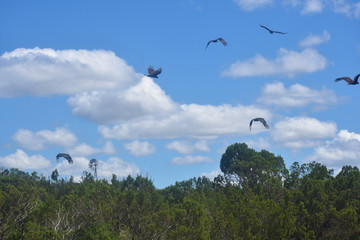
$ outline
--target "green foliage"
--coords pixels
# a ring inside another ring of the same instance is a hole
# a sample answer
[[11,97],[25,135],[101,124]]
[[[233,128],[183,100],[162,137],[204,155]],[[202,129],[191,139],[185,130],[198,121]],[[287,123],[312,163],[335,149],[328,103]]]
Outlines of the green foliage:
[[356,167],[344,166],[337,176],[333,177],[333,171],[322,164],[314,162],[302,164],[296,162],[287,170],[281,157],[264,150],[258,152],[242,144],[236,143],[228,147],[221,159],[220,166],[224,174],[212,180],[202,177],[181,181],[163,189],[156,189],[151,179],[140,176],[118,179],[115,174],[110,181],[95,179],[91,173],[85,172],[80,183],[74,182],[72,177],[67,181],[59,178],[56,170],[48,179],[34,172],[30,174],[16,169],[4,169],[0,174],[0,239],[142,239],[310,239],[360,239],[360,170]]
[[227,148],[220,161],[220,168],[225,175],[235,179],[243,189],[251,189],[258,188],[258,190],[268,189],[271,193],[271,186],[275,181],[280,182],[287,173],[284,162],[281,156],[277,156],[265,150],[258,152],[250,148],[244,143],[235,143]]

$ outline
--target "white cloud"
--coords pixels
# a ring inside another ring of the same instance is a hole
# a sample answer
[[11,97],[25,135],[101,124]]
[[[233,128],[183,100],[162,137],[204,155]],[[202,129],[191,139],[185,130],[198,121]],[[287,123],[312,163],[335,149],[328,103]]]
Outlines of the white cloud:
[[320,13],[324,11],[325,7],[327,7],[332,10],[336,13],[343,14],[349,17],[351,17],[360,18],[360,1],[346,0],[283,0],[283,5],[286,6],[298,7],[301,8],[301,14],[307,15],[306,14]]
[[38,96],[43,96],[56,94],[67,95],[79,93],[86,91],[99,90],[121,89],[137,83],[141,78],[140,74],[136,74],[133,68],[127,65],[125,61],[116,56],[113,52],[102,50],[65,50],[43,49],[37,48],[29,49],[19,48],[11,52],[7,52],[0,56],[0,97],[11,97],[27,95]]
[[310,47],[321,44],[330,40],[330,35],[325,29],[322,34],[323,35],[314,35],[312,34],[308,36],[304,39],[299,42],[299,45],[302,47]]
[[203,176],[204,176],[210,179],[211,180],[215,180],[213,179],[219,175],[222,175],[222,173],[220,169],[217,169],[211,172],[207,173],[205,173],[205,172],[200,175]]
[[349,3],[349,1],[345,0],[333,0],[334,10],[337,13],[344,14],[350,17],[360,18],[360,1],[356,2]]
[[26,129],[19,129],[11,138],[20,146],[26,149],[35,151],[39,150],[43,150],[53,146],[58,147],[64,147],[70,155],[79,156],[87,156],[92,155],[97,153],[112,154],[116,152],[115,148],[111,141],[107,141],[102,148],[96,148],[89,145],[85,143],[78,143],[78,140],[74,133],[69,130],[65,128],[56,128],[55,131],[43,130],[36,132]]
[[178,138],[182,137],[191,138],[216,138],[220,136],[233,135],[243,135],[249,133],[248,123],[253,117],[262,116],[270,120],[270,113],[266,110],[257,107],[237,105],[238,106],[224,105],[215,106],[209,105],[203,105],[191,104],[189,105],[181,105],[180,111],[168,116],[157,118],[145,119],[118,124],[110,128],[107,126],[100,126],[98,129],[104,138],[125,139],[154,138]]
[[49,160],[46,159],[42,156],[38,154],[30,156],[26,154],[23,150],[19,149],[14,153],[3,157],[0,156],[0,166],[6,168],[17,168],[23,170],[35,170],[48,168],[51,164]]
[[70,155],[79,156],[89,156],[100,153],[109,154],[114,154],[116,151],[114,146],[112,142],[109,141],[105,143],[105,145],[101,148],[96,148],[89,145],[85,143],[82,143],[78,144],[72,148],[68,148],[67,151]]
[[170,163],[176,165],[183,165],[196,164],[209,162],[213,162],[214,160],[209,157],[203,156],[197,155],[199,156],[185,155],[187,156],[176,157],[172,159]]
[[153,154],[156,150],[155,146],[150,143],[145,141],[143,143],[137,140],[132,142],[131,142],[124,145],[125,147],[130,153],[131,154],[135,156],[144,156]]
[[139,174],[140,171],[137,165],[133,163],[129,163],[121,159],[116,157],[112,157],[105,162],[101,161],[99,162],[98,177],[104,178],[108,179],[112,177],[112,173],[113,174],[117,175],[117,177],[125,177],[129,175],[132,175]]
[[323,0],[306,0],[305,5],[302,11],[300,12],[303,14],[317,13],[322,12],[324,7]]
[[309,106],[314,109],[323,109],[329,106],[334,105],[338,102],[338,100],[333,90],[323,88],[320,90],[314,90],[300,84],[292,84],[289,88],[285,88],[284,84],[281,81],[276,83],[266,84],[263,89],[261,97],[257,101],[263,104],[268,105],[272,105],[280,107],[305,107]]
[[116,150],[112,142],[108,141],[107,141],[103,147],[101,148],[103,149],[101,149],[104,154],[115,154],[116,152]]
[[265,138],[259,137],[255,139],[257,140],[244,140],[245,143],[251,148],[256,149],[261,151],[263,149],[267,149],[271,147],[271,145],[268,138]]
[[201,151],[206,152],[210,151],[210,149],[206,142],[207,141],[201,140],[199,141],[198,141],[194,144],[189,141],[173,141],[166,145],[166,148],[170,149],[168,150],[173,150],[179,153],[184,154],[189,154],[193,153],[197,151]]
[[303,73],[310,73],[325,69],[327,62],[326,58],[320,54],[314,49],[308,48],[304,49],[302,52],[298,52],[281,48],[278,55],[276,59],[272,60],[269,60],[262,56],[258,54],[251,59],[244,61],[240,61],[238,60],[230,66],[230,68],[224,71],[223,76],[238,77],[263,76],[281,74],[285,75],[289,77],[293,77],[298,74]]
[[315,149],[314,155],[307,157],[305,160],[306,162],[313,161],[321,162],[329,168],[339,169],[346,165],[359,166],[360,152],[360,134],[354,133],[347,130],[342,130],[331,140],[326,142],[326,144],[319,146]]
[[122,121],[132,120],[144,117],[163,116],[176,110],[180,107],[168,96],[165,93],[151,78],[143,77],[137,84],[121,91],[98,91],[86,92],[73,96],[68,99],[68,105],[72,108],[72,112],[76,115],[88,118],[99,123],[118,123]]
[[61,157],[59,163],[57,163],[55,167],[58,171],[60,176],[61,175],[64,176],[64,175],[69,176],[76,176],[80,177],[83,173],[85,171],[89,172],[91,171],[88,164],[89,164],[89,160],[87,158],[83,157],[77,157],[72,156],[73,162],[73,164],[69,164],[69,163],[66,159],[62,158]]
[[272,0],[232,0],[237,4],[243,9],[247,11],[251,11],[257,8],[259,8],[270,4],[274,1]]
[[318,120],[314,118],[298,117],[292,118],[287,118],[276,123],[271,134],[273,140],[288,148],[294,148],[294,149],[310,147],[318,146],[321,144],[321,140],[334,137],[336,133],[337,129],[336,124],[332,122],[323,122]]
[[33,132],[29,130],[25,129],[19,129],[12,137],[15,142],[20,146],[27,149],[32,150],[42,150],[50,146],[59,146],[68,147],[74,145],[77,141],[76,136],[69,130],[65,128],[56,128],[55,131],[46,130],[42,130],[37,132]]
[[[97,174],[99,179],[104,178],[110,180],[113,174],[115,174],[119,177],[125,177],[129,175],[133,175],[139,173],[139,169],[137,165],[133,163],[129,163],[119,158],[116,157],[112,157],[105,161],[98,160],[98,165]],[[89,167],[89,159],[82,157],[73,157],[73,164],[69,164],[66,160],[62,161],[56,165],[56,169],[58,169],[60,176],[74,176],[74,178],[79,180],[82,175],[84,171],[91,172],[93,171]]]

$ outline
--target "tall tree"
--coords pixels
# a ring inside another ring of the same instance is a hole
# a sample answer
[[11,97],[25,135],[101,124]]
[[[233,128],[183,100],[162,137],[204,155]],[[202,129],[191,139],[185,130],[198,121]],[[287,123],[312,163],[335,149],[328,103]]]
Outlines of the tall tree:
[[238,182],[242,188],[248,187],[253,188],[258,184],[268,182],[268,180],[276,179],[280,181],[283,176],[287,173],[283,159],[281,156],[276,156],[272,153],[265,150],[258,152],[253,149],[249,148],[245,143],[235,143],[227,148],[225,152],[222,156],[220,163],[220,169],[224,174]]

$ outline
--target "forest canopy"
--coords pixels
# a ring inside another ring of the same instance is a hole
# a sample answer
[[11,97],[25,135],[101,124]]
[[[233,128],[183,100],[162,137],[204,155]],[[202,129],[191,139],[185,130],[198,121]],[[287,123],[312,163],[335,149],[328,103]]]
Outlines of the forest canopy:
[[235,143],[228,147],[220,160],[220,168],[223,174],[211,179],[204,177],[194,178],[176,183],[163,189],[157,189],[150,178],[141,176],[129,176],[120,180],[115,174],[110,181],[95,178],[93,174],[85,171],[80,182],[74,182],[73,178],[67,180],[61,179],[56,169],[49,177],[40,175],[36,172],[29,173],[14,169],[2,169],[0,173],[0,239],[357,239],[360,234],[360,172],[356,166],[345,166],[335,177],[333,170],[317,162],[303,163],[294,162],[287,170],[283,158],[265,150],[259,151],[250,148],[244,143]]

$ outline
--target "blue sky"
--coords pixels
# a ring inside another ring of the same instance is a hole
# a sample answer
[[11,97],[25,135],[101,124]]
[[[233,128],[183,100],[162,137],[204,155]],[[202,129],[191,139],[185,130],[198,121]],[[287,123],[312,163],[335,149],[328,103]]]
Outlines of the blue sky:
[[[358,105],[360,86],[349,86],[345,81],[335,82],[338,77],[348,76],[352,78],[360,72],[360,0],[237,0],[207,1],[203,0],[115,1],[80,1],[0,1],[0,168],[15,167],[25,171],[36,171],[48,177],[57,168],[61,177],[73,176],[79,180],[84,170],[89,172],[88,163],[91,158],[99,159],[98,177],[110,179],[113,173],[120,177],[139,174],[152,178],[157,187],[162,188],[183,180],[204,175],[212,178],[221,172],[219,168],[221,156],[226,147],[236,142],[244,142],[256,150],[265,149],[283,157],[288,168],[295,161],[303,163],[315,160],[336,171],[344,165],[360,165],[360,128],[357,120],[360,116]],[[144,76],[149,65],[164,69],[157,80]],[[60,152],[66,152],[72,155],[75,164],[70,165],[62,159],[56,164],[55,155]],[[249,132],[249,121],[256,117],[264,117],[271,127],[267,130],[257,122]],[[205,51],[206,42],[219,37],[225,38],[228,46],[212,42]],[[260,24],[288,34],[269,34]]]

